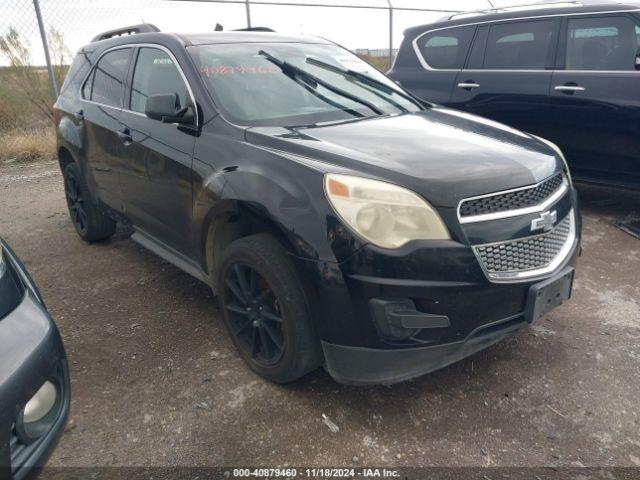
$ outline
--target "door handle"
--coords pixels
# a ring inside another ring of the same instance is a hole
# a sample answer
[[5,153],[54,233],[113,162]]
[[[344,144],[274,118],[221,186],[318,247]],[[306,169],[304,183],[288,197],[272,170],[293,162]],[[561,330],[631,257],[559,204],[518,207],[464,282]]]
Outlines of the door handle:
[[480,86],[479,84],[471,81],[467,82],[464,82],[458,83],[457,87],[460,88],[468,90],[469,90],[481,87]]
[[130,134],[130,129],[126,128],[122,130],[117,132],[117,135],[124,145],[128,145],[132,143],[132,138]]
[[566,93],[569,93],[582,92],[586,90],[585,88],[577,85],[559,85],[554,87],[554,90]]

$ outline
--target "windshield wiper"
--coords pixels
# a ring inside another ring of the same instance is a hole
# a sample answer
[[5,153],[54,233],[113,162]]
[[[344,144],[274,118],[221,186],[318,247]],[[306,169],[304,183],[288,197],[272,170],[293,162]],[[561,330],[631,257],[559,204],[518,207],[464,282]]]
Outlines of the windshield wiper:
[[387,87],[387,90],[377,85],[372,87],[369,82],[365,82],[359,79],[347,71],[320,61],[315,62],[309,61],[314,59],[307,59],[307,63],[315,64],[321,68],[340,74],[347,79],[352,80],[355,78],[361,85],[359,85],[367,91],[395,107],[403,113],[408,113],[409,110],[391,98],[392,90]]
[[[300,84],[304,89],[324,102],[340,110],[342,110],[356,117],[361,118],[367,117],[362,113],[358,111],[341,104],[327,97],[319,92],[316,88],[311,86],[307,82],[300,80],[296,75],[291,75],[293,81]],[[285,74],[290,75],[290,74],[285,73]]]
[[[380,81],[363,73],[350,69],[344,69],[336,66],[311,57],[309,57],[305,62],[342,75],[346,77],[350,77],[356,79],[364,84],[379,90],[389,95],[395,94],[419,106],[423,106],[423,102],[411,95],[391,87],[383,82]],[[401,106],[395,102],[391,102],[398,108],[406,111],[406,108]]]
[[347,98],[368,108],[378,115],[383,115],[384,112],[368,101],[348,92],[336,87],[314,75],[288,62],[279,59],[261,49],[258,53],[277,66],[285,73],[299,77],[311,85],[314,86],[320,85],[325,88],[343,97]]
[[331,99],[320,92],[317,88],[317,83],[311,78],[304,77],[298,74],[295,74],[287,70],[283,70],[283,73],[289,77],[312,95],[337,109],[347,112],[355,117],[362,118],[366,117],[365,114]]

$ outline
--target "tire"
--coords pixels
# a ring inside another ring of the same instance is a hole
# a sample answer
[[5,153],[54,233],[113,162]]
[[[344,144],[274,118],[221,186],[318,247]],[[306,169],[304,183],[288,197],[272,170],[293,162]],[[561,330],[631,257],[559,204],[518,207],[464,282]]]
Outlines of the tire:
[[[223,252],[218,275],[219,299],[225,322],[234,343],[242,357],[252,370],[264,378],[277,383],[286,383],[294,381],[320,366],[322,362],[321,346],[314,332],[309,305],[301,282],[283,248],[273,236],[266,234],[258,234],[239,239],[231,243]],[[278,339],[283,348],[278,356]]]
[[70,216],[78,235],[84,240],[88,242],[94,242],[111,237],[116,232],[116,222],[99,210],[92,199],[82,173],[76,163],[70,163],[63,169],[65,195]]

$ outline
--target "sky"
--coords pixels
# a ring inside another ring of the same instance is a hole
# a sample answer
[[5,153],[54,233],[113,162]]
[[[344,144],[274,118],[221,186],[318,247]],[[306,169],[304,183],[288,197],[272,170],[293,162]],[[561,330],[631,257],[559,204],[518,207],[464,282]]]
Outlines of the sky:
[[[143,22],[156,24],[161,30],[182,33],[206,32],[212,31],[218,22],[227,30],[246,27],[246,12],[244,4],[226,4],[207,1],[172,0],[39,0],[46,28],[54,28],[62,33],[65,43],[73,53],[98,33],[106,30]],[[389,44],[389,11],[352,8],[304,7],[254,4],[251,8],[252,26],[268,26],[281,33],[311,35],[325,37],[354,50],[358,48],[387,48]],[[0,36],[10,27],[16,28],[31,47],[33,64],[44,64],[44,59],[32,0],[0,0]],[[391,0],[395,7],[417,8],[461,11],[489,7],[489,0]],[[432,22],[444,16],[444,12],[425,12],[396,10],[394,14],[394,28],[393,43],[396,48],[400,45],[403,31],[410,26]],[[278,0],[282,2],[313,3],[327,5],[387,6],[387,0]],[[491,0],[495,6],[529,3],[521,0]],[[0,57],[0,65],[6,64],[6,60]]]

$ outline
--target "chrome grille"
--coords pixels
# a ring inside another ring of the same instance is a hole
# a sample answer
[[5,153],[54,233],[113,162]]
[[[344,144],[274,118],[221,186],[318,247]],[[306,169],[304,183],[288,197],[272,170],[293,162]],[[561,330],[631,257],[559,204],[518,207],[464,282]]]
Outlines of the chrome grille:
[[461,218],[475,216],[521,209],[535,206],[543,202],[559,189],[563,183],[563,174],[559,173],[538,184],[527,188],[514,190],[507,192],[498,193],[494,195],[488,195],[463,201],[460,206],[459,213]]
[[571,247],[575,236],[574,216],[572,211],[550,231],[539,235],[514,240],[491,244],[473,246],[474,250],[484,269],[491,278],[498,279],[509,279],[527,277],[547,273],[556,268],[563,261]]

